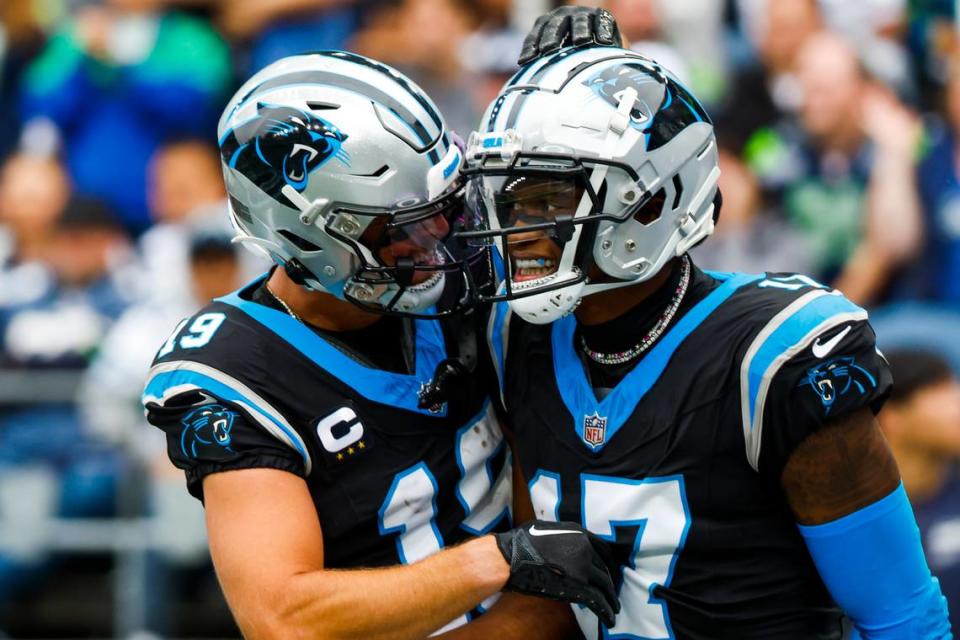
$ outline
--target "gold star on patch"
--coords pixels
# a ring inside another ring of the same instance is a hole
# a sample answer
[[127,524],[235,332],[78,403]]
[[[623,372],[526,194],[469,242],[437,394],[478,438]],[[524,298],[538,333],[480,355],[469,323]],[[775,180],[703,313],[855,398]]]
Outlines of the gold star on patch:
[[349,455],[353,455],[355,453],[355,449],[353,447],[349,447],[347,450],[347,451]]
[[342,460],[344,459],[344,455],[342,453],[338,453],[337,456],[337,460],[343,461]]
[[358,442],[358,449],[363,449],[365,448],[365,444],[362,440]]

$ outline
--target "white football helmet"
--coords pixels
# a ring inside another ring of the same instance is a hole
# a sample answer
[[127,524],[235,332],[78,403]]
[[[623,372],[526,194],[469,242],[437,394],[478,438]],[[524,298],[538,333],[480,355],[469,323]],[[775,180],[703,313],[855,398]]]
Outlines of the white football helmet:
[[373,311],[424,316],[449,314],[472,302],[468,265],[483,258],[480,248],[466,255],[445,242],[458,225],[462,210],[461,152],[453,142],[436,107],[417,85],[390,66],[344,51],[322,51],[285,58],[268,66],[246,82],[232,98],[219,122],[218,135],[232,221],[238,232],[238,240],[281,265],[295,281],[311,289],[330,293]]
[[699,102],[674,76],[653,61],[631,51],[607,47],[569,48],[525,66],[509,81],[483,117],[481,130],[470,135],[464,174],[469,178],[466,200],[474,228],[459,235],[477,246],[494,239],[505,262],[505,281],[496,295],[486,300],[509,300],[512,311],[531,323],[549,323],[572,311],[584,296],[650,279],[673,257],[680,256],[711,233],[719,210],[717,148],[712,124]]

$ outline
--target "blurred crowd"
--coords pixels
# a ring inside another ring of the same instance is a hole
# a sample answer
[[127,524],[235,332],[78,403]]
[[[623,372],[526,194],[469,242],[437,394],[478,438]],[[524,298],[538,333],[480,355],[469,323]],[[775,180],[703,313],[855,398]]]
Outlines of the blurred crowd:
[[[80,609],[70,621],[42,613],[37,604],[69,579],[70,553],[50,554],[39,527],[50,518],[149,517],[176,524],[166,543],[150,550],[145,570],[152,586],[141,602],[143,631],[174,635],[231,634],[222,601],[193,616],[176,609],[178,598],[206,602],[197,584],[217,592],[207,567],[200,508],[183,492],[182,477],[167,463],[161,435],[146,427],[139,404],[142,381],[154,351],[181,318],[261,272],[266,265],[232,245],[214,130],[221,106],[243,79],[279,57],[316,49],[347,48],[392,64],[414,78],[434,98],[452,127],[465,137],[514,67],[523,36],[537,15],[559,3],[546,0],[5,0],[0,3],[0,521],[28,534],[0,541],[0,634],[107,635],[114,620]],[[869,310],[897,381],[895,394],[880,417],[917,512],[930,563],[960,617],[960,244],[960,17],[954,0],[605,0],[591,3],[613,11],[630,46],[672,70],[703,102],[714,119],[721,150],[723,213],[715,235],[694,252],[698,265],[721,270],[802,272],[836,287]]]

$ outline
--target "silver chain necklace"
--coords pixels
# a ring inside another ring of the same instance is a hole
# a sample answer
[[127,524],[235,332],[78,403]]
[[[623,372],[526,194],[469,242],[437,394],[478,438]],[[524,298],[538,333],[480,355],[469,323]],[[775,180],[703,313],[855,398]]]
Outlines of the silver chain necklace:
[[271,289],[268,283],[265,287],[266,291],[280,304],[291,317],[300,322],[303,322],[300,316],[294,312],[288,304],[278,295],[273,291]]
[[590,349],[584,336],[580,335],[580,343],[583,351],[592,361],[605,365],[616,365],[625,363],[634,359],[651,347],[664,332],[676,314],[689,286],[691,273],[691,264],[688,256],[684,255],[682,259],[682,273],[680,281],[670,303],[654,326],[643,338],[638,344],[624,351],[607,354]]

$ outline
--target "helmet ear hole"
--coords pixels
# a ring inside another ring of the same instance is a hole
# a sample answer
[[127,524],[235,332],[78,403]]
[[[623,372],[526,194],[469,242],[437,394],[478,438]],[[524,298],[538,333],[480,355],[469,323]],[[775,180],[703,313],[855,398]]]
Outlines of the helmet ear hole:
[[322,247],[319,247],[305,238],[285,229],[280,229],[276,231],[290,243],[302,251],[323,251]]
[[322,248],[310,241],[285,229],[281,229],[276,232],[302,251],[315,252],[322,251]]
[[666,191],[662,188],[637,209],[633,215],[633,219],[646,226],[655,222],[661,217],[666,199]]

